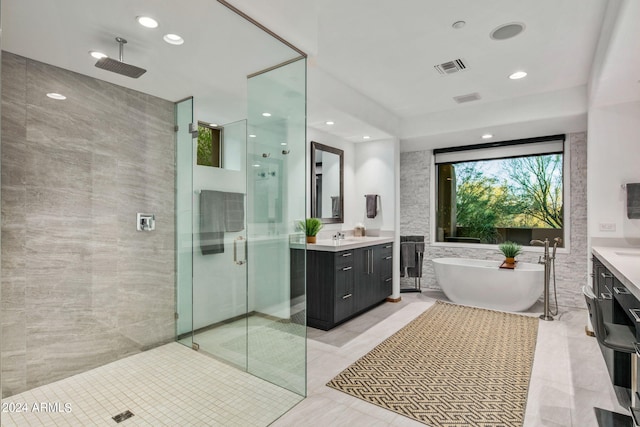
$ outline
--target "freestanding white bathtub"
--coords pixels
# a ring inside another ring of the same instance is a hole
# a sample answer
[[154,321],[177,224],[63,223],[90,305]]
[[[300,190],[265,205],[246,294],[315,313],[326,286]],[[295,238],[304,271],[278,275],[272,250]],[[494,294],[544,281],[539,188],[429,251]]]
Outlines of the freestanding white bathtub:
[[518,262],[515,269],[503,269],[499,268],[502,262],[498,261],[455,258],[438,258],[432,260],[434,264],[436,280],[448,298],[455,303],[506,311],[522,311],[531,307],[542,294],[544,286],[544,266],[539,264]]

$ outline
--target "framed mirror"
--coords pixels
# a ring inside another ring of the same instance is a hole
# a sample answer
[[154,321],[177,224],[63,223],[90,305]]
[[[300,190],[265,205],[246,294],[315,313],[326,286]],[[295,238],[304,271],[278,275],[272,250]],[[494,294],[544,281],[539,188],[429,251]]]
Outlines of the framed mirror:
[[311,158],[311,199],[312,203],[311,212],[312,217],[320,218],[323,223],[344,223],[344,154],[343,150],[312,141]]

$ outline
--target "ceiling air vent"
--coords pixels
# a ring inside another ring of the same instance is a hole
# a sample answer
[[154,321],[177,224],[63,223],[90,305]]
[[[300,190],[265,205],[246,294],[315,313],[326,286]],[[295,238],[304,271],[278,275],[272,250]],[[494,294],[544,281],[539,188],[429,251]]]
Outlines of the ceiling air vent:
[[480,95],[477,93],[469,93],[471,94],[467,94],[454,97],[452,98],[458,103],[464,103],[474,101],[481,99]]
[[433,67],[441,74],[451,74],[456,73],[460,71],[464,71],[467,68],[465,64],[462,59],[456,59],[451,61],[436,65]]

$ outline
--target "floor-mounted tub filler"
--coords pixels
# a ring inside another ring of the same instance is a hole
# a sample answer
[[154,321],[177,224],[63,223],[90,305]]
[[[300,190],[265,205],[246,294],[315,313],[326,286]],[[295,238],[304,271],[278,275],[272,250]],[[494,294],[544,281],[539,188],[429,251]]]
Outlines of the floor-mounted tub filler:
[[436,280],[447,297],[453,302],[461,304],[507,311],[523,311],[528,309],[536,302],[543,292],[544,276],[544,265],[520,262],[515,269],[503,269],[499,268],[501,261],[482,260],[458,258],[437,258],[432,260],[434,264]]

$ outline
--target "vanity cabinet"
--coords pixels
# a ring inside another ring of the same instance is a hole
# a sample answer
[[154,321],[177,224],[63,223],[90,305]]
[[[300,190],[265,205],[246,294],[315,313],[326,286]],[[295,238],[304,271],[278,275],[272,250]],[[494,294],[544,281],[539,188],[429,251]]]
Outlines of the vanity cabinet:
[[392,257],[393,243],[383,244],[336,252],[307,250],[307,325],[320,329],[327,330],[363,312],[382,301],[392,293]]
[[[592,273],[593,281],[592,285],[594,292],[598,298],[604,321],[609,323],[620,324],[632,324],[627,314],[628,309],[639,305],[635,299],[626,288],[604,264],[595,255],[592,259]],[[629,353],[619,352],[604,346],[599,345],[608,370],[612,383],[617,386],[630,388],[630,365],[631,361]]]

